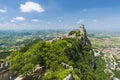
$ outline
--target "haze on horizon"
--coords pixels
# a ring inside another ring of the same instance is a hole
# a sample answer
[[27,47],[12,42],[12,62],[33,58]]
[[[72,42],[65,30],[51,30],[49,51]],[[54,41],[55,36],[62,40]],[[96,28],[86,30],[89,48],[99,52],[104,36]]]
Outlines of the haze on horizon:
[[0,30],[28,30],[55,29],[75,29],[79,27],[79,25],[84,24],[88,30],[107,31],[119,31],[120,29],[120,4],[120,0],[79,0],[13,0],[0,0]]

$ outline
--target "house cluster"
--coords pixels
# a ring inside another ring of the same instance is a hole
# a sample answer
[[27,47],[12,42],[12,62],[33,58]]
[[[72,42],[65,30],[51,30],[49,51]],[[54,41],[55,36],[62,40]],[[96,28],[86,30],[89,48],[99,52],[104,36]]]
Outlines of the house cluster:
[[[100,56],[100,54],[101,52],[107,55],[108,53],[108,55],[111,54],[117,56],[119,56],[119,59],[120,57],[119,55],[120,55],[120,49],[118,48],[107,48],[103,49],[101,48],[97,48],[97,51],[94,51],[95,56]],[[95,50],[96,50],[96,49],[95,48]]]
[[58,36],[52,40],[58,40],[66,38],[68,38],[67,34],[63,34],[65,35]]
[[[80,37],[84,42],[85,43],[86,34],[86,30],[84,24],[83,24],[79,27],[80,28],[76,30],[80,31],[80,33],[81,37]],[[50,42],[62,39],[67,38],[72,38],[76,36],[74,35],[63,34],[63,35],[58,36],[54,38],[51,40],[50,40],[46,42]]]
[[119,60],[117,64],[115,57],[120,59],[120,49],[118,48],[108,48],[102,49],[104,48],[99,48],[96,50],[96,49],[92,51],[94,51],[94,55],[95,57],[100,56],[101,56],[101,52],[102,53],[104,54],[103,59],[104,59],[106,63],[106,67],[113,70],[120,70],[120,67],[117,67],[117,66],[120,62]]
[[120,53],[118,48],[105,48],[105,50],[104,48],[102,52],[105,53],[109,53],[115,55]]
[[[118,65],[118,63],[116,63],[116,61],[112,54],[108,54],[106,55],[105,53],[105,58],[106,56],[105,60],[107,64],[105,65],[109,68],[115,70],[116,69],[116,65]],[[108,60],[109,60],[109,61],[108,62]]]

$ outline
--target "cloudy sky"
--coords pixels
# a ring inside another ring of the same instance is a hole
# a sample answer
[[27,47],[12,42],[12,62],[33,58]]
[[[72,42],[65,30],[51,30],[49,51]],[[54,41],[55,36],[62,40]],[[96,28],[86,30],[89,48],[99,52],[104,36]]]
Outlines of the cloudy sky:
[[40,29],[74,29],[79,27],[79,25],[84,23],[85,24],[87,29],[90,30],[95,30],[114,31],[119,31],[120,29],[120,0],[0,0],[0,30],[23,30],[28,29],[26,30],[33,29],[37,30]]

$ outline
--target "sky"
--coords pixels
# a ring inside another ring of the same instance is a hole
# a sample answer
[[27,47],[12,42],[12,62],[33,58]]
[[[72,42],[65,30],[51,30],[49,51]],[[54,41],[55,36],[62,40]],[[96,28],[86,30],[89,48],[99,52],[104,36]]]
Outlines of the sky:
[[0,30],[34,30],[53,29],[58,29],[56,30],[63,29],[78,29],[81,24],[85,24],[86,28],[89,30],[111,31],[120,31],[120,0],[0,0]]

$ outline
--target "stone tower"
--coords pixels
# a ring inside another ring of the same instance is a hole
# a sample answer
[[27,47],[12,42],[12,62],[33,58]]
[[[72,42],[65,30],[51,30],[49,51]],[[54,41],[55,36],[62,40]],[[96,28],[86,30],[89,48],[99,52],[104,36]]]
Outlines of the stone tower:
[[81,36],[84,37],[86,37],[86,30],[84,25],[83,23],[80,27]]

